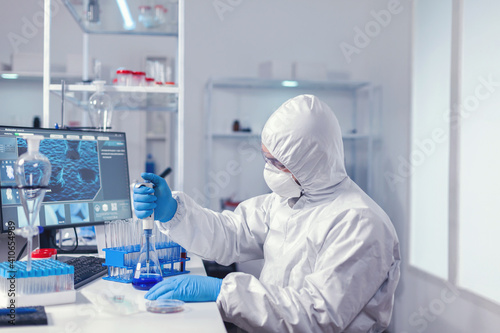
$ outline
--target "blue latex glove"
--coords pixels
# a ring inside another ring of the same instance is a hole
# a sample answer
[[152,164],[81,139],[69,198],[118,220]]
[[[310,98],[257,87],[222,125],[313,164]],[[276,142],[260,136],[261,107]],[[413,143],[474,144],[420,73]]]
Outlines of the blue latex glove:
[[219,294],[223,279],[204,276],[192,275],[181,275],[166,279],[152,287],[145,296],[145,298],[150,300],[163,299],[175,299],[187,302],[205,302],[216,301]]
[[141,175],[143,179],[151,181],[154,185],[153,189],[145,187],[134,188],[134,196],[133,194],[135,212],[137,217],[141,219],[149,216],[154,213],[154,219],[163,222],[171,221],[177,210],[177,201],[172,197],[172,193],[168,185],[164,179],[152,173],[142,173]]

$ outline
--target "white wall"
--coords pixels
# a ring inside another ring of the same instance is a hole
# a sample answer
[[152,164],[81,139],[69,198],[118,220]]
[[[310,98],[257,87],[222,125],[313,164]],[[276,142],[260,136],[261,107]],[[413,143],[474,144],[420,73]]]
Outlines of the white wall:
[[[410,82],[412,9],[407,1],[401,3],[402,10],[393,16],[390,22],[367,40],[355,39],[355,28],[374,27],[374,17],[370,12],[388,8],[389,0],[359,0],[355,1],[327,0],[306,1],[288,0],[219,1],[229,5],[230,9],[219,16],[213,1],[191,0],[186,2],[186,170],[185,191],[191,194],[202,189],[204,159],[203,88],[209,76],[256,76],[258,63],[268,60],[324,61],[331,70],[350,71],[353,79],[371,81],[382,86],[381,139],[378,143],[374,199],[386,210],[396,227],[401,243],[403,258],[407,258],[409,203],[409,181],[405,178],[398,182],[388,182],[387,173],[396,173],[401,166],[401,158],[409,156],[411,89]],[[434,304],[448,289],[440,282],[430,283],[403,261],[402,279],[397,291],[393,332],[492,332],[500,326],[500,315],[475,306],[462,297],[457,298],[439,315],[426,320],[425,329],[422,321],[410,323],[411,318],[416,319],[420,310]],[[172,41],[155,38],[91,36],[91,52],[120,66],[140,66],[144,53],[167,54],[172,51]],[[2,2],[2,17],[0,24],[0,62],[8,62],[10,53],[6,36],[11,31],[19,33],[23,23],[22,16],[30,17],[40,9],[34,0]],[[64,63],[64,54],[81,52],[81,32],[68,14],[62,13],[54,16],[53,35],[57,42],[52,50],[55,62]],[[30,117],[33,107],[27,100],[41,98],[41,94],[27,84],[7,94],[2,82],[0,86],[0,99],[16,104]],[[42,52],[42,37],[41,32],[22,47],[25,52]],[[343,42],[359,47],[349,63],[339,47]],[[10,120],[2,112],[2,122]],[[110,42],[117,42],[116,46],[108,47]]]

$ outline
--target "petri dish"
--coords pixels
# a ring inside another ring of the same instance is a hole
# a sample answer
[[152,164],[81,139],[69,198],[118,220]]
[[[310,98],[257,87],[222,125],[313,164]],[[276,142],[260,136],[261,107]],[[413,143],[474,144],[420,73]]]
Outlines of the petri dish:
[[163,300],[148,301],[146,304],[147,311],[155,313],[171,313],[180,312],[184,310],[184,302],[179,300],[165,299],[161,299]]

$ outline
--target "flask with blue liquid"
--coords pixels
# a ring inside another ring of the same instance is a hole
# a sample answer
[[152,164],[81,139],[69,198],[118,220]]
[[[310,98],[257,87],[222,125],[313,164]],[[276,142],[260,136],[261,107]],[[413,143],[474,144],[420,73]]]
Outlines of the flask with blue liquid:
[[[157,253],[155,246],[155,239],[152,230],[154,227],[154,218],[152,213],[152,215],[142,220],[143,226],[143,234],[141,242],[141,247],[139,260],[136,266],[132,282],[133,287],[140,290],[148,290],[157,283],[163,281],[163,276]],[[135,185],[138,187],[145,186],[152,188],[154,184],[150,183],[140,183]]]

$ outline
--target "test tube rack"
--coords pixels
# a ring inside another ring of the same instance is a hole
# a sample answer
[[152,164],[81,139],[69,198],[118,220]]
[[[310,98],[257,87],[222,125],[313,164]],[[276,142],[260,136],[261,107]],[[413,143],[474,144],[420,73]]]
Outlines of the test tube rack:
[[[135,245],[126,247],[112,248],[104,248],[106,259],[103,265],[108,267],[108,275],[102,279],[116,282],[127,283],[131,283],[136,265],[139,258],[140,250],[140,245]],[[191,258],[182,256],[186,251],[179,245],[173,242],[159,242],[155,246],[163,275],[165,277],[190,273],[184,269],[186,263]],[[179,268],[175,268],[175,264],[178,264]]]
[[71,303],[76,302],[76,292],[74,289],[74,267],[70,265],[51,259],[45,259],[41,260],[33,260],[31,270],[27,271],[25,261],[10,261],[0,263],[0,307],[9,307],[14,303],[15,307],[30,306],[40,306]]

